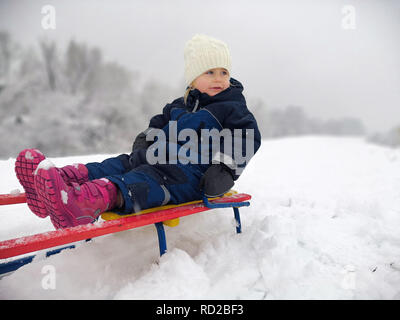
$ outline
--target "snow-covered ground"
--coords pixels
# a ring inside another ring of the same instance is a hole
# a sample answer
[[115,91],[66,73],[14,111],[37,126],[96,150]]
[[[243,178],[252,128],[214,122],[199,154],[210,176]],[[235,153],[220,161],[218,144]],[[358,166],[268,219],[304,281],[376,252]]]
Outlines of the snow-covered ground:
[[[150,226],[101,237],[72,250],[66,250],[45,260],[39,260],[25,266],[0,280],[0,299],[248,299],[400,299],[400,150],[375,146],[356,138],[310,137],[264,140],[261,148],[236,184],[235,189],[252,195],[251,207],[241,209],[243,233],[238,236],[235,232],[232,209],[219,209],[182,218],[179,226],[174,228],[165,227],[169,252],[160,259],[155,227]],[[52,230],[51,221],[34,216],[24,204],[0,207],[0,240]],[[14,175],[14,159],[0,162],[0,193],[7,193],[15,189],[22,189]],[[51,159],[56,165],[103,160],[107,155]],[[54,276],[54,287],[45,285],[50,270]]]

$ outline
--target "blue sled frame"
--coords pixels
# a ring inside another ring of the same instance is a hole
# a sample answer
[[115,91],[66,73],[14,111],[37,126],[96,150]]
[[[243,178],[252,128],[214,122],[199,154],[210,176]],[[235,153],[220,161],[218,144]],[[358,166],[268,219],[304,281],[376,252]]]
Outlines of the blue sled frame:
[[[235,221],[236,221],[236,231],[238,234],[242,232],[240,216],[239,207],[249,206],[251,202],[245,201],[246,202],[218,203],[210,203],[207,197],[203,196],[203,201],[206,207],[211,209],[220,208],[233,208]],[[155,224],[157,231],[159,243],[160,255],[161,256],[167,252],[166,237],[164,227],[162,222],[160,222]]]

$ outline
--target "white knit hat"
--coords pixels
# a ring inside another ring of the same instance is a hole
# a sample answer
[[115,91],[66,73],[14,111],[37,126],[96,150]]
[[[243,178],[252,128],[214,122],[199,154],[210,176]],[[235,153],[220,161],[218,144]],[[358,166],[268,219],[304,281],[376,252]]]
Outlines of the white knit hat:
[[226,68],[231,74],[231,58],[228,47],[224,42],[208,36],[199,34],[196,34],[193,38],[186,43],[184,50],[184,69],[186,85],[189,86],[193,80],[206,71],[215,68]]

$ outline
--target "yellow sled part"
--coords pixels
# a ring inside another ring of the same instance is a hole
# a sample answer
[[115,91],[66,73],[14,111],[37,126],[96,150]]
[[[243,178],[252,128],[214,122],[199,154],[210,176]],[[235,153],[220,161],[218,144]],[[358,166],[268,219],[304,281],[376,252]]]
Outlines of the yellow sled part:
[[[200,203],[204,201],[202,200],[195,200],[197,201],[193,201],[180,204],[174,204],[161,206],[147,209],[140,211],[139,212],[126,215],[121,215],[111,211],[102,213],[101,216],[102,219],[107,221],[110,220],[120,219],[121,217],[125,217],[146,214],[152,212],[178,207],[190,204]],[[174,219],[163,221],[163,224],[172,227],[179,225],[179,218],[175,218],[177,219]],[[222,197],[229,196],[236,194],[237,194],[237,191],[231,190],[230,190],[222,196]],[[208,198],[210,199],[208,200],[213,199],[222,198],[220,197],[216,197],[214,198]]]
[[163,224],[170,227],[174,227],[178,226],[180,221],[179,222],[179,218],[175,218],[177,219],[174,219],[163,221]]

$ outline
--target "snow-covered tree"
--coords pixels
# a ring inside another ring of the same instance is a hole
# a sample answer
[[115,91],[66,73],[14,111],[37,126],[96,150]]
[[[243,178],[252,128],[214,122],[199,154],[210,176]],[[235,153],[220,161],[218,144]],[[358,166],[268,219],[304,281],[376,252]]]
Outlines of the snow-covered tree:
[[47,78],[47,82],[50,90],[55,91],[57,86],[56,82],[57,72],[57,54],[56,43],[53,41],[49,41],[43,38],[39,43],[46,72]]
[[400,145],[400,125],[399,125],[392,128],[385,132],[377,133],[371,134],[373,135],[368,136],[367,140],[373,143],[389,146],[394,147],[399,147]]

